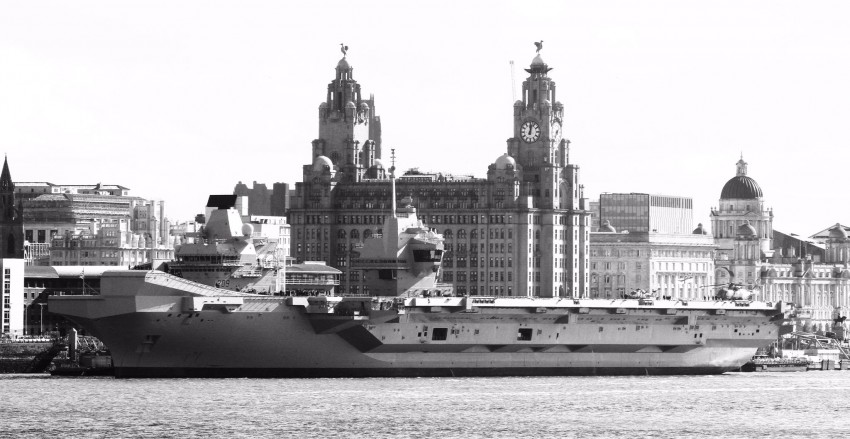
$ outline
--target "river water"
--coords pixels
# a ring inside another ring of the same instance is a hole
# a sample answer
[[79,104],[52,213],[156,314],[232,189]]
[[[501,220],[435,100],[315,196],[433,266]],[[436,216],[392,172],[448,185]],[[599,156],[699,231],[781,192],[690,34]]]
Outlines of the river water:
[[522,378],[324,379],[167,379],[57,378],[42,375],[0,375],[0,437],[30,438],[59,437],[111,438],[119,437],[176,438],[255,437],[357,437],[380,438],[415,437],[463,438],[518,437],[661,437],[839,437],[850,433],[850,371],[786,373],[732,373],[716,376]]

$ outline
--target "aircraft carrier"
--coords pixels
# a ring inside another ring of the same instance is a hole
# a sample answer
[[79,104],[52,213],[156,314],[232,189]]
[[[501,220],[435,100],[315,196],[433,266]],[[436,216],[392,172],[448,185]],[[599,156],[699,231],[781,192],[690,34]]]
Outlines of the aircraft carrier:
[[[351,266],[361,269],[371,286],[367,297],[336,297],[331,289],[302,295],[289,287],[275,288],[285,267],[272,263],[278,259],[252,245],[253,229],[239,225],[230,209],[223,205],[211,218],[209,228],[217,233],[196,244],[196,253],[185,249],[177,254],[226,255],[225,261],[206,257],[202,266],[181,265],[181,277],[157,271],[116,271],[103,273],[100,296],[51,296],[48,309],[79,324],[110,347],[116,377],[346,377],[655,374],[715,374],[739,369],[760,348],[775,340],[782,320],[790,310],[787,304],[721,299],[710,301],[661,300],[647,296],[610,299],[454,296],[451,286],[437,283],[443,248],[443,238],[418,220],[415,208],[405,205],[387,216],[382,233],[367,239]],[[264,287],[257,289],[242,281],[238,290],[223,288],[221,278],[213,282],[205,271],[221,272],[224,263],[233,274],[255,273]],[[194,272],[208,284],[187,279]],[[216,218],[227,221],[228,227],[216,227]],[[270,283],[263,273],[275,277]]]

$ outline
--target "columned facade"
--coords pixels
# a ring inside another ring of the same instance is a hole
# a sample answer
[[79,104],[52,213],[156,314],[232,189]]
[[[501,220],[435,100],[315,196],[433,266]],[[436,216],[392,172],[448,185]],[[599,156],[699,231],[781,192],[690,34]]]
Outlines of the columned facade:
[[747,176],[747,163],[741,159],[737,164],[737,175],[728,181],[722,190],[719,207],[711,211],[713,235],[718,246],[715,277],[718,284],[736,284],[754,291],[758,300],[793,302],[798,310],[800,329],[824,332],[843,328],[843,324],[834,325],[837,317],[847,315],[850,309],[850,242],[843,227],[839,224],[829,230],[828,239],[823,243],[825,259],[821,261],[811,255],[798,254],[774,248],[774,237],[783,235],[772,228],[773,211],[765,208],[761,189],[754,179]]

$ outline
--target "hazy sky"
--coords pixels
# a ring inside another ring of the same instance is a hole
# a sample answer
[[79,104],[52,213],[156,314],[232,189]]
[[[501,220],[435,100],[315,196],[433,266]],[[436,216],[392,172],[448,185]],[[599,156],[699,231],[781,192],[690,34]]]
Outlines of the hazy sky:
[[375,94],[377,114],[382,118],[384,152],[396,147],[399,167],[485,176],[488,164],[506,151],[506,139],[512,135],[512,96],[510,60],[515,60],[517,89],[534,54],[533,41],[545,40],[542,53],[566,110],[565,136],[572,141],[571,161],[579,165],[588,198],[603,192],[644,192],[694,197],[695,222],[709,223],[709,213],[742,152],[775,215],[775,229],[808,235],[839,221],[850,225],[850,204],[847,197],[850,133],[850,2],[716,1],[561,1],[546,2],[400,1],[269,2],[0,2],[0,151],[8,154],[14,181],[48,181],[59,184],[122,184],[138,196],[166,200],[171,219],[189,219],[201,211],[209,193],[231,193],[235,182],[299,182],[302,165],[310,163],[310,143],[318,134],[317,110],[334,75],[341,41],[350,47],[348,59],[365,94]]

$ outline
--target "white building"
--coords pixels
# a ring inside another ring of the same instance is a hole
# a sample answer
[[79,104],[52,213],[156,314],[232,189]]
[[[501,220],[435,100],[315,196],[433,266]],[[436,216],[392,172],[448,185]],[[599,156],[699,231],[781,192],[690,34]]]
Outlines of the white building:
[[691,234],[665,234],[649,232],[617,232],[607,223],[590,235],[590,298],[622,298],[623,294],[637,290],[656,293],[660,297],[697,300],[714,294],[714,243],[711,237],[702,233],[701,226]]
[[14,338],[24,335],[24,324],[23,320],[24,312],[24,259],[17,259],[5,258],[0,260],[0,270],[2,270],[2,284],[0,284],[0,309],[2,309],[2,319],[0,322],[0,336],[10,336]]

